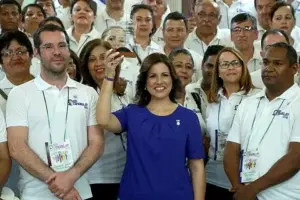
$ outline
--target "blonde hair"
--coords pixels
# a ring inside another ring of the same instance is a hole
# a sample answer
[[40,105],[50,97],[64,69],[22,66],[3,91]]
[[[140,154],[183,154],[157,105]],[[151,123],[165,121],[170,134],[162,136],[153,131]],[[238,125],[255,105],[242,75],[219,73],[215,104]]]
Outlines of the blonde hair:
[[240,89],[246,92],[243,94],[248,94],[250,90],[254,88],[254,87],[251,80],[250,74],[248,70],[247,66],[242,57],[240,52],[239,51],[235,49],[230,47],[226,47],[219,52],[216,58],[216,64],[213,71],[212,80],[210,91],[208,97],[208,102],[211,103],[218,103],[218,99],[217,97],[219,89],[223,87],[224,86],[224,82],[223,81],[219,76],[219,68],[220,62],[219,64],[220,56],[225,52],[229,52],[233,54],[237,57],[241,64],[242,68],[242,73],[241,77],[239,81]]

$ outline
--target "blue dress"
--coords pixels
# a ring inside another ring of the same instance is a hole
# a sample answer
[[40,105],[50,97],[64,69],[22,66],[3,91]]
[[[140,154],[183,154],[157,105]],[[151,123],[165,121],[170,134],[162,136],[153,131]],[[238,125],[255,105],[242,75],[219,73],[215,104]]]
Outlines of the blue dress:
[[127,159],[121,183],[119,196],[121,200],[193,200],[194,197],[191,178],[186,165],[186,159],[203,159],[205,155],[203,149],[200,124],[196,115],[193,111],[187,109],[179,105],[174,112],[167,116],[158,116],[153,114],[145,107],[130,104],[126,107],[118,111],[113,113],[120,122],[123,131],[127,131]]

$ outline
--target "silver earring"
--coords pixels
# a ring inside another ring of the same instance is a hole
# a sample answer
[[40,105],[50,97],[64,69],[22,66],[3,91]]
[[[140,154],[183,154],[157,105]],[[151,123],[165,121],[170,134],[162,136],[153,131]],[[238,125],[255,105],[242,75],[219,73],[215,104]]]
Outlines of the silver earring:
[[145,86],[144,90],[147,91],[147,88]]

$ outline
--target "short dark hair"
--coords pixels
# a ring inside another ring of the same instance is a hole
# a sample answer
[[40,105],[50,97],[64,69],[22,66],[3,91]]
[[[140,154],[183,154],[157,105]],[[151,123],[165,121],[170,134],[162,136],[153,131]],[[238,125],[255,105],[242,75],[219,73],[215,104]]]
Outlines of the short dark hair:
[[207,61],[210,56],[217,56],[220,51],[225,48],[224,46],[220,45],[211,45],[210,47],[209,45],[203,56],[202,63],[202,65]]
[[193,67],[195,67],[194,64],[194,60],[191,53],[190,52],[190,51],[184,48],[177,48],[172,51],[171,52],[168,57],[169,58],[171,62],[175,59],[173,58],[179,54],[183,54],[186,55],[190,57],[192,61]]
[[34,47],[38,49],[38,51],[39,51],[41,43],[41,41],[40,36],[42,32],[47,32],[45,31],[52,32],[56,32],[56,31],[64,33],[66,40],[66,41],[69,46],[69,38],[65,30],[62,28],[58,26],[52,24],[49,24],[45,25],[41,27],[35,32],[33,37],[34,41]]
[[[80,71],[81,71],[82,76],[83,80],[83,84],[85,84],[89,86],[94,88],[96,91],[98,86],[94,79],[92,77],[89,70],[88,65],[89,57],[91,53],[96,47],[100,46],[104,48],[108,51],[108,50],[112,49],[111,44],[103,40],[99,39],[95,39],[90,41],[83,47],[79,57],[81,61]],[[119,64],[116,69],[116,74],[114,78],[114,88],[117,83],[118,78],[119,79],[120,68],[121,68]]]
[[60,24],[61,28],[65,29],[65,28],[62,22],[58,17],[54,16],[52,16],[45,18],[39,25],[39,27],[41,27],[45,25],[46,23],[51,22],[55,22],[59,24]]
[[292,15],[294,19],[295,20],[296,20],[295,15],[295,11],[294,7],[290,4],[284,1],[277,1],[273,6],[271,9],[270,14],[270,19],[272,20],[276,11],[282,7],[289,7],[291,10]]
[[133,4],[130,15],[130,19],[132,20],[135,13],[138,11],[143,9],[144,10],[148,10],[150,12],[152,19],[153,28],[151,34],[150,32],[150,37],[155,34],[155,33],[157,29],[153,10],[151,6],[144,4],[135,4],[134,6]]
[[290,43],[289,38],[285,32],[279,29],[271,29],[267,30],[262,36],[261,41],[261,49],[263,49],[264,45],[264,41],[267,36],[270,35],[274,35],[279,34],[283,35],[289,45]]
[[91,0],[75,0],[73,1],[72,2],[70,8],[70,12],[72,15],[73,9],[74,7],[77,2],[82,1],[86,2],[93,12],[95,17],[97,14],[97,3],[95,1]]
[[[31,58],[33,55],[33,50],[32,45],[26,34],[18,30],[14,31],[12,31],[4,32],[0,37],[0,52],[4,51],[3,50],[3,49],[7,49],[13,40],[17,41],[21,46],[25,46]],[[0,56],[0,61],[1,65],[3,63],[2,58],[2,56]]]
[[282,42],[278,42],[268,46],[267,48],[269,49],[270,48],[283,48],[287,50],[286,56],[288,61],[289,61],[290,66],[291,66],[298,63],[297,61],[298,57],[296,50],[290,45],[286,43]]
[[187,31],[188,29],[188,25],[186,17],[181,13],[180,13],[176,11],[177,12],[172,12],[167,15],[163,22],[163,30],[167,29],[166,28],[166,24],[168,20],[174,20],[176,21],[183,20],[183,21],[185,25]]
[[148,105],[151,99],[151,96],[149,92],[145,89],[149,70],[155,65],[159,63],[163,63],[164,64],[168,67],[172,81],[172,88],[169,97],[172,102],[176,103],[176,99],[181,88],[181,83],[177,76],[176,75],[173,64],[170,61],[166,55],[159,53],[153,53],[146,57],[142,63],[136,84],[136,90],[135,101],[137,105],[144,106]]
[[1,7],[1,6],[6,5],[16,5],[18,9],[19,14],[21,14],[21,7],[19,3],[17,1],[13,0],[1,0],[0,3],[0,9]]
[[21,15],[22,13],[22,22],[26,21],[25,20],[25,16],[28,10],[28,8],[33,7],[38,8],[42,13],[44,17],[44,20],[47,16],[47,15],[43,8],[39,5],[35,3],[33,4],[29,4],[23,8]]
[[235,23],[240,23],[244,22],[249,21],[252,23],[253,27],[253,28],[257,29],[257,22],[256,18],[251,15],[248,13],[240,13],[236,15],[232,18],[231,23],[231,27],[232,29],[232,25]]

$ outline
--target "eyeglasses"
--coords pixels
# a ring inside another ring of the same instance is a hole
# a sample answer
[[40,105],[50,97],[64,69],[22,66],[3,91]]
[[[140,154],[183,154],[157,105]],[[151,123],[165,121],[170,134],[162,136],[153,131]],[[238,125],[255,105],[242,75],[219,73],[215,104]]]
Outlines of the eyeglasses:
[[230,62],[224,62],[219,64],[220,68],[223,69],[228,69],[230,65],[234,68],[237,68],[241,66],[241,62],[238,60],[234,60]]
[[252,31],[257,29],[253,27],[245,26],[247,27],[236,27],[230,30],[234,33],[241,33],[243,31],[247,33],[251,32]]
[[28,50],[26,49],[19,49],[15,51],[11,50],[6,50],[0,54],[5,58],[11,58],[15,55],[19,56],[23,56],[23,55],[27,54]]
[[[40,46],[40,48],[41,48],[48,52],[53,53],[56,47],[52,44],[50,42],[49,44],[45,44]],[[59,43],[57,47],[60,52],[66,51],[68,48],[68,44],[66,43]]]

